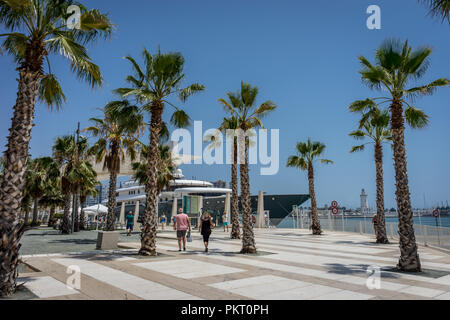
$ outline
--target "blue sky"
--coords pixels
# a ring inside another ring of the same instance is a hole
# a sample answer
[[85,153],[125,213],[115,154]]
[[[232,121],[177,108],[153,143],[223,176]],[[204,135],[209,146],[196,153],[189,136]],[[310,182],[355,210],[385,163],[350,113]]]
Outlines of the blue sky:
[[[327,144],[326,157],[336,162],[333,166],[316,165],[316,190],[320,207],[335,200],[348,207],[358,207],[361,188],[367,189],[371,206],[375,206],[375,172],[372,149],[353,155],[348,153],[354,143],[347,134],[356,128],[358,117],[349,113],[346,108],[353,100],[380,95],[361,85],[357,56],[363,55],[373,60],[374,51],[385,38],[392,37],[409,40],[414,47],[427,44],[434,49],[431,66],[422,83],[442,77],[450,77],[450,30],[448,25],[427,16],[427,8],[413,0],[381,1],[348,0],[344,1],[202,0],[129,1],[91,0],[82,2],[89,7],[95,7],[107,12],[118,28],[110,41],[102,41],[88,49],[89,53],[102,70],[105,81],[103,89],[93,90],[70,74],[68,64],[61,58],[52,57],[52,67],[60,78],[67,98],[63,111],[51,112],[44,105],[37,104],[35,126],[32,133],[31,152],[34,157],[51,155],[51,146],[56,136],[73,133],[79,120],[83,128],[89,125],[88,118],[99,115],[97,108],[103,107],[112,97],[111,90],[124,85],[123,79],[130,71],[129,64],[121,58],[129,54],[140,57],[143,46],[154,52],[160,44],[162,51],[181,51],[186,59],[186,83],[199,82],[206,86],[205,92],[189,100],[184,107],[193,120],[202,120],[205,129],[216,127],[223,117],[222,109],[216,100],[228,92],[237,90],[242,79],[260,88],[260,102],[270,99],[277,103],[279,109],[263,121],[267,128],[280,129],[280,172],[274,176],[260,176],[258,166],[251,167],[252,194],[262,189],[268,193],[308,193],[308,185],[305,173],[285,168],[286,159],[294,153],[296,143],[309,137]],[[406,138],[408,155],[410,186],[414,207],[423,207],[425,194],[428,206],[450,199],[450,147],[449,114],[450,88],[443,88],[431,97],[421,98],[414,103],[432,116],[429,128],[414,131],[408,130]],[[17,73],[10,57],[0,55],[0,95],[2,99],[0,114],[0,151],[4,150],[17,89]],[[210,180],[231,179],[229,166],[182,166],[186,176]],[[385,195],[386,207],[395,207],[393,162],[391,150],[385,149]],[[368,30],[366,26],[366,8],[372,4],[380,5],[382,12],[382,30]]]

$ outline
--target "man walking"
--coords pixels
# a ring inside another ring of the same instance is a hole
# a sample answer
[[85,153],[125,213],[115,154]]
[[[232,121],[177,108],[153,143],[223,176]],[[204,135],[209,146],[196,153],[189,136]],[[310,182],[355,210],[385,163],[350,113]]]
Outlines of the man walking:
[[229,225],[227,213],[225,212],[222,217],[222,220],[225,234],[227,232],[229,232]]
[[174,228],[177,232],[177,236],[179,248],[180,253],[182,250],[182,242],[183,244],[183,251],[186,251],[186,239],[187,231],[191,232],[191,225],[189,219],[187,215],[183,213],[183,209],[181,208],[180,207],[178,215],[175,217]]
[[131,236],[131,232],[133,231],[134,225],[134,215],[132,211],[131,211],[126,215],[127,227],[126,225],[127,232],[127,236]]

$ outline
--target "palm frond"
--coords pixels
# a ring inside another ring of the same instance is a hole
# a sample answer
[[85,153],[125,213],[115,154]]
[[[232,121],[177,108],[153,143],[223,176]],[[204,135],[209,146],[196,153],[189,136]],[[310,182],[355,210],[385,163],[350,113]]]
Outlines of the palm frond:
[[39,95],[39,99],[44,102],[50,107],[54,107],[57,109],[61,109],[63,104],[66,100],[66,98],[55,75],[53,74],[47,74],[41,79]]
[[450,85],[450,80],[445,78],[441,78],[441,79],[436,80],[426,85],[418,87],[416,87],[406,90],[405,93],[406,95],[412,97],[418,95],[431,95],[436,91],[438,87],[442,87]]
[[173,114],[170,120],[171,124],[177,127],[178,128],[185,128],[189,126],[190,124],[190,118],[184,110],[176,110]]
[[351,149],[350,153],[360,152],[365,150],[365,145],[361,145],[359,146],[355,146]]
[[322,164],[334,164],[334,162],[330,160],[326,159],[322,159],[320,160]]
[[429,116],[428,116],[421,110],[412,106],[409,106],[405,111],[405,118],[408,125],[415,129],[418,128],[422,128],[426,127],[429,123]]
[[197,93],[205,90],[205,88],[203,85],[196,83],[197,84],[193,84],[188,87],[181,90],[179,96],[180,100],[184,102],[186,102],[189,97]]

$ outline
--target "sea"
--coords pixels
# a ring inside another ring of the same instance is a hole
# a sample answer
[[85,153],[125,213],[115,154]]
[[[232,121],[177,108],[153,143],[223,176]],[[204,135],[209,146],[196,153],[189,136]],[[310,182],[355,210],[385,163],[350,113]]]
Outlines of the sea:
[[[414,217],[414,224],[418,225],[437,226],[445,228],[450,228],[450,216],[442,216],[438,219],[428,216],[423,217]],[[345,220],[346,225],[359,224],[360,221],[370,223],[372,218],[370,217],[346,217]],[[278,228],[292,228],[294,224],[294,220],[292,217],[288,217],[276,227]],[[386,223],[398,223],[398,218],[386,217]],[[335,220],[341,221],[343,217],[336,217]],[[327,220],[322,218],[320,220],[322,221]]]

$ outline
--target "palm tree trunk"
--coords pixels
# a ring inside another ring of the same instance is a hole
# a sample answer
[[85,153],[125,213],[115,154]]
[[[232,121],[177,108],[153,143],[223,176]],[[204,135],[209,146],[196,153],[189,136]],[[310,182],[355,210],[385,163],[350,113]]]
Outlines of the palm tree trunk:
[[81,207],[81,211],[79,221],[79,230],[85,230],[85,213],[84,208],[86,205],[86,199],[85,197],[81,197],[80,199]]
[[106,225],[106,231],[114,231],[115,229],[116,215],[115,211],[116,207],[116,194],[117,180],[118,166],[120,169],[120,165],[115,163],[115,159],[119,159],[118,161],[120,162],[119,151],[119,147],[120,149],[119,143],[114,139],[111,143],[111,152],[112,164],[110,164],[110,183],[109,188],[108,207],[108,211]]
[[375,152],[376,172],[377,194],[377,217],[378,221],[376,238],[377,236],[377,243],[382,244],[389,244],[386,231],[385,215],[384,198],[384,190],[383,167],[383,151],[381,143],[375,143]]
[[113,171],[111,171],[110,176],[109,194],[108,201],[108,211],[106,225],[106,231],[114,231],[115,227],[116,216],[115,212],[116,204],[116,192],[117,178],[117,174]]
[[309,188],[311,200],[312,216],[312,227],[313,235],[321,235],[322,233],[321,227],[318,215],[317,203],[316,198],[314,182],[314,168],[311,162],[308,167],[308,172]]
[[54,218],[56,209],[55,205],[52,205],[50,208],[49,219],[48,223],[48,227],[53,227],[55,223]]
[[62,220],[61,229],[62,234],[70,234],[72,230],[71,225],[70,215],[71,203],[71,194],[72,193],[68,192],[65,194],[64,203],[64,215]]
[[34,199],[33,216],[31,225],[34,226],[36,226],[38,221],[38,216],[39,208],[38,203],[39,205],[39,200],[37,197]]
[[238,188],[237,163],[237,137],[234,137],[233,153],[232,176],[232,228],[231,239],[241,239],[240,233],[239,210]]
[[28,206],[27,207],[25,212],[24,225],[28,225],[29,223],[29,212],[30,214],[29,210],[30,210]]
[[146,207],[142,225],[141,244],[141,248],[138,254],[145,256],[156,256],[157,216],[158,187],[157,186],[157,166],[159,155],[159,141],[162,124],[163,103],[158,102],[154,102],[152,108],[152,112],[150,134],[150,143],[148,157],[148,178],[146,186]]
[[0,247],[0,297],[10,296],[15,292],[20,244],[19,243],[25,228],[18,223],[21,207],[27,162],[29,155],[29,145],[33,123],[35,102],[39,92],[40,85],[42,61],[44,53],[43,47],[33,42],[27,48],[25,55],[25,61],[19,69],[19,79],[18,92],[7,145],[4,155],[5,159],[2,178],[0,182],[0,233],[2,240]]
[[74,213],[74,232],[78,232],[80,231],[79,224],[79,213],[78,215],[79,209],[79,197],[78,195],[79,191],[75,191],[77,192],[74,197],[75,202],[74,209],[75,210]]
[[416,242],[413,221],[413,214],[411,205],[408,176],[406,153],[404,135],[405,130],[402,104],[398,101],[394,101],[391,107],[392,134],[394,149],[394,156],[396,176],[396,194],[399,218],[399,232],[401,256],[397,267],[402,271],[413,272],[421,272],[422,270]]
[[246,254],[253,254],[257,252],[256,247],[253,229],[252,214],[251,210],[250,187],[249,175],[248,154],[248,144],[249,142],[248,137],[245,137],[245,143],[240,145],[243,145],[243,152],[244,150],[243,159],[241,158],[240,170],[241,176],[241,202],[242,206],[243,226],[243,245],[241,253]]

